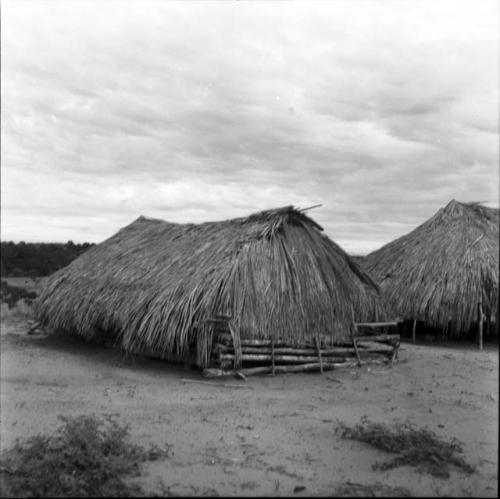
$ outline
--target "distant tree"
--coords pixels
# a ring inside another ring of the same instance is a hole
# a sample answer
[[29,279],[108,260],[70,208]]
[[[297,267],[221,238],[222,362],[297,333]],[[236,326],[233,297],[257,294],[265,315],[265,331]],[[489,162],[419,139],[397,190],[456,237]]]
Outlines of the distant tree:
[[0,255],[1,276],[6,277],[21,276],[34,277],[46,276],[67,265],[94,244],[90,243],[76,244],[72,241],[65,243],[26,243],[23,241],[16,243],[10,241],[6,242],[1,242]]

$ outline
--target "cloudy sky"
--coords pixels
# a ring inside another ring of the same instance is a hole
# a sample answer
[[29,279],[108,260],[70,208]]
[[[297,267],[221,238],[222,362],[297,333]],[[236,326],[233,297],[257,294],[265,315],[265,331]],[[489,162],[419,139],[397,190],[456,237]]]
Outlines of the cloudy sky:
[[1,21],[1,240],[99,242],[142,214],[177,222],[198,222],[243,216],[259,210],[292,204],[301,207],[322,204],[309,214],[322,225],[329,236],[351,253],[364,254],[413,229],[452,199],[499,205],[499,158],[499,9],[497,1],[334,1],[307,2],[157,1],[3,1]]

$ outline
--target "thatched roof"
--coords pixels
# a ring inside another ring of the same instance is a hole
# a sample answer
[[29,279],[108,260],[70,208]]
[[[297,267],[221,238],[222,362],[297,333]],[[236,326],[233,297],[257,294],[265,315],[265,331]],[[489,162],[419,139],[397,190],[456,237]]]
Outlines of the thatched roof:
[[359,266],[363,267],[365,258],[367,256],[363,255],[350,255],[351,259]]
[[312,340],[317,333],[332,343],[350,334],[353,309],[356,320],[374,320],[383,316],[376,286],[368,275],[355,264],[342,249],[322,233],[322,228],[302,212],[291,207],[259,212],[246,218],[199,224],[177,224],[141,217],[104,242],[90,249],[76,260],[50,277],[36,307],[39,318],[52,328],[75,332],[90,339],[101,331],[117,331],[120,344],[128,351],[152,351],[161,358],[186,357],[196,349],[198,365],[206,367],[211,346],[213,326],[205,321],[220,313],[231,315],[242,338],[281,338],[291,343]]
[[484,313],[496,322],[498,318],[499,276],[499,210],[482,206],[477,203],[462,203],[452,200],[447,206],[441,209],[431,218],[408,234],[384,246],[363,259],[362,265],[381,286],[382,295],[394,313],[405,318],[414,318],[425,322],[431,326],[445,328],[451,320],[451,335],[464,335],[477,319],[478,302],[481,297]]

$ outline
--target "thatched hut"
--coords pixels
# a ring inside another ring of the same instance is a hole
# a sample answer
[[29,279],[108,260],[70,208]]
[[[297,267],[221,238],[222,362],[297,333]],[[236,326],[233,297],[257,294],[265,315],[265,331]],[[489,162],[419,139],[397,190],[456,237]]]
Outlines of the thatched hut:
[[478,304],[480,300],[488,328],[494,323],[498,331],[499,267],[499,210],[483,206],[477,203],[461,203],[453,200],[431,218],[409,233],[373,252],[363,259],[362,265],[379,284],[384,299],[392,312],[402,318],[418,320],[429,326],[442,329],[447,336],[464,336],[471,330],[477,329],[478,319]]
[[190,359],[203,368],[209,364],[214,327],[211,319],[222,313],[231,317],[238,335],[243,339],[280,339],[291,344],[304,343],[320,336],[323,342],[332,344],[350,335],[353,319],[367,321],[380,319],[383,312],[375,283],[342,249],[321,232],[322,228],[301,210],[287,207],[258,213],[244,218],[198,224],[178,224],[141,217],[110,238],[90,249],[69,265],[51,276],[36,305],[36,312],[40,321],[51,328],[75,333],[89,339],[113,335],[126,351],[149,353],[164,359]]

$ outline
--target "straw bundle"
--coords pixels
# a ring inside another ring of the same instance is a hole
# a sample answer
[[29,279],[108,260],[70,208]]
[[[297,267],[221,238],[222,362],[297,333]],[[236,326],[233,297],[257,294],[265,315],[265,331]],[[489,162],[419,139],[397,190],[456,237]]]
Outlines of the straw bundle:
[[498,323],[499,275],[499,210],[482,206],[477,203],[462,203],[452,200],[447,206],[439,210],[434,216],[411,232],[370,254],[362,260],[362,265],[380,284],[383,297],[395,315],[420,320],[434,327],[446,328],[450,336],[464,336],[478,320],[478,302],[482,300],[482,307],[487,321]]
[[74,332],[89,339],[113,334],[124,349],[131,352],[147,351],[161,358],[190,358],[203,368],[209,364],[214,324],[210,319],[222,313],[229,315],[242,338],[278,338],[291,344],[313,341],[317,334],[330,343],[350,335],[354,310],[355,320],[376,320],[383,315],[376,286],[368,275],[355,264],[344,251],[321,232],[322,228],[302,212],[290,207],[257,213],[245,218],[199,224],[177,224],[141,217],[104,242],[90,249],[76,260],[50,277],[36,305],[36,311],[40,320],[51,328]]

